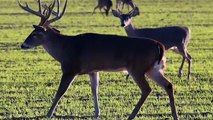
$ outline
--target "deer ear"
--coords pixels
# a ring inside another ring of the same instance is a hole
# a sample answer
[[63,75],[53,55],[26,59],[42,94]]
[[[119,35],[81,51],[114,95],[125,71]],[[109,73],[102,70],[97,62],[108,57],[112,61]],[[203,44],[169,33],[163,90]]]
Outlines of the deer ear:
[[112,14],[116,17],[120,17],[120,13],[116,10],[112,10]]
[[37,25],[33,25],[33,27],[37,30],[44,31],[46,30],[42,27]]

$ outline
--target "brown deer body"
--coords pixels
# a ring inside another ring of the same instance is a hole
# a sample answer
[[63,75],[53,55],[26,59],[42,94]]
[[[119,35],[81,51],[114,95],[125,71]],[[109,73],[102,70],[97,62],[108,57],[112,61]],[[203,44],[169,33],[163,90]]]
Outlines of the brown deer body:
[[99,8],[101,12],[102,7],[103,8],[104,8],[106,16],[108,16],[110,8],[112,7],[112,1],[110,0],[98,0],[98,5],[94,8],[93,13],[94,14],[96,9]]
[[156,40],[160,42],[164,45],[166,50],[168,50],[170,49],[179,54],[182,55],[183,59],[180,67],[178,76],[181,77],[182,75],[182,71],[185,59],[187,60],[188,64],[188,73],[187,78],[190,79],[191,68],[191,64],[192,58],[188,52],[187,50],[187,46],[190,40],[191,35],[191,31],[188,27],[178,26],[163,27],[157,28],[143,28],[139,29],[134,27],[131,21],[133,16],[139,15],[139,12],[137,7],[136,6],[133,10],[126,14],[122,14],[118,9],[117,11],[113,10],[112,13],[114,16],[120,18],[122,28],[123,26],[128,36],[133,37],[143,37],[150,38]]
[[[173,92],[173,85],[164,77],[163,72],[165,64],[164,47],[159,42],[155,41],[145,38],[130,38],[122,36],[112,35],[105,35],[101,34],[89,33],[82,34],[75,36],[68,36],[60,34],[59,32],[49,26],[50,23],[59,19],[63,14],[58,13],[57,17],[50,20],[48,20],[54,6],[54,2],[46,11],[47,11],[41,19],[45,18],[44,22],[41,26],[41,22],[38,27],[34,25],[34,29],[21,46],[22,49],[30,49],[40,45],[42,45],[47,52],[55,59],[61,64],[61,68],[63,73],[59,87],[52,105],[46,117],[52,117],[53,114],[57,105],[77,75],[85,74],[89,74],[91,83],[92,91],[94,97],[95,111],[95,117],[98,117],[100,115],[100,111],[98,103],[98,82],[99,80],[98,71],[114,71],[127,70],[134,80],[139,87],[143,94],[128,119],[130,120],[134,118],[151,91],[151,89],[148,83],[145,78],[145,74],[159,84],[167,93],[169,95],[172,114],[175,120],[179,119],[178,118],[175,105]],[[28,6],[24,7],[19,3],[20,7],[25,8],[25,10],[30,11]]]
[[128,7],[128,11],[129,10],[129,6],[131,6],[133,8],[136,6],[134,2],[132,1],[134,0],[116,0],[116,8],[117,10],[121,8],[120,7],[122,4],[122,8],[123,10],[125,3]]

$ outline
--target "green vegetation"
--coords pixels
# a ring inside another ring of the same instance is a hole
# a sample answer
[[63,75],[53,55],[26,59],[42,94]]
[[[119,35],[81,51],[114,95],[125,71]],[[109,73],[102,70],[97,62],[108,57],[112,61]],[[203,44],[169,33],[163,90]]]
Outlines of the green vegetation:
[[[16,119],[39,118],[43,119],[51,105],[59,84],[61,76],[60,65],[47,54],[42,47],[38,47],[32,50],[24,51],[20,49],[20,45],[33,29],[32,24],[38,24],[39,18],[26,12],[19,8],[17,1],[0,0],[0,80],[0,119]],[[179,67],[181,63],[182,57],[172,52],[167,52],[167,65],[166,76],[173,84],[175,88],[175,94],[177,109],[181,120],[192,119],[213,119],[213,24],[213,13],[212,8],[213,4],[213,0],[134,0],[140,9],[141,15],[134,18],[133,22],[136,27],[155,27],[177,25],[181,25],[190,27],[192,31],[192,38],[188,46],[188,50],[193,57],[192,66],[192,75],[190,80],[187,80],[187,64],[185,64],[182,78],[177,77]],[[127,81],[125,79],[125,74],[120,72],[114,73],[101,72],[100,77],[99,100],[101,111],[101,119],[126,119],[133,109],[139,98],[141,93],[139,89],[131,78]],[[63,34],[72,35],[88,32],[92,32],[110,34],[127,35],[121,26],[119,19],[112,16],[111,14],[107,17],[100,14],[98,8],[95,15],[91,13],[97,2],[96,0],[69,0],[67,10],[63,18],[54,24]],[[87,119],[94,119],[90,116],[94,115],[93,100],[91,92],[89,79],[88,75],[82,75],[77,78],[58,106],[57,110],[55,113],[58,119],[68,118]],[[172,119],[168,97],[164,91],[157,85],[153,81],[149,80],[150,85],[153,90],[135,120],[148,119]],[[38,6],[32,2],[29,3],[34,9]],[[115,0],[113,0],[114,6],[115,9]],[[127,11],[126,7],[124,11]]]

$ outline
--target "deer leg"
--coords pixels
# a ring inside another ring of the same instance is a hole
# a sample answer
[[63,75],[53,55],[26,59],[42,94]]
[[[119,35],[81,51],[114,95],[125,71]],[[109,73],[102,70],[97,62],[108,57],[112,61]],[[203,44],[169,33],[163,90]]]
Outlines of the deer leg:
[[107,17],[109,13],[109,9],[108,8],[104,8],[105,14]]
[[171,49],[172,51],[181,55],[182,55],[183,58],[182,61],[181,65],[179,69],[178,75],[179,79],[182,75],[182,71],[185,60],[185,57],[183,47],[179,48],[175,47],[176,48]]
[[141,107],[148,96],[150,94],[151,90],[151,89],[148,83],[145,78],[144,74],[138,73],[140,74],[134,74],[130,72],[130,74],[133,78],[136,83],[139,87],[142,92],[141,98],[139,100],[134,109],[130,115],[128,119],[129,120],[130,120],[134,119]]
[[179,72],[178,77],[180,78],[182,75],[182,71],[185,60],[185,59],[184,55],[182,61],[180,68],[179,67]]
[[[101,12],[103,11],[101,9],[103,8],[99,8],[101,14],[104,16],[105,12]],[[104,9],[105,11],[105,8]]]
[[188,64],[188,72],[187,79],[190,79],[191,71],[191,64],[192,58],[190,54],[186,51]]
[[97,5],[94,9],[92,14],[94,14],[96,9],[99,7]]
[[157,83],[166,91],[168,95],[170,100],[170,104],[173,118],[175,119],[173,120],[179,120],[178,115],[176,109],[174,97],[174,93],[173,86],[164,76],[162,70],[153,69],[151,70],[146,74],[148,77],[152,79]]
[[89,75],[91,84],[92,92],[94,98],[94,102],[95,114],[95,118],[98,118],[100,115],[100,111],[98,101],[98,91],[99,77],[99,73],[97,72],[93,72],[95,73],[90,73]]
[[65,92],[66,92],[70,85],[73,81],[76,75],[77,74],[70,73],[66,73],[62,75],[61,83],[60,84],[57,92],[53,103],[48,113],[47,112],[47,116],[48,118],[52,117],[53,114],[56,108],[56,107],[62,98]]
[[182,74],[182,70],[185,59],[187,59],[188,63],[188,70],[187,79],[190,79],[191,69],[191,59],[192,61],[191,57],[185,48],[178,48],[179,53],[183,56],[182,64],[181,65],[179,71],[179,77],[181,77],[180,73],[181,74]]

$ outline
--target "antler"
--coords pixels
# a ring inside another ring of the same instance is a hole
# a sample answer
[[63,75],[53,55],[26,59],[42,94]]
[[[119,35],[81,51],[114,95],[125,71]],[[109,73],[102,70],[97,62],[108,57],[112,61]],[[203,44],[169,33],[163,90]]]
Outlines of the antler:
[[122,14],[122,12],[118,7],[117,11],[121,14]]
[[[67,0],[65,2],[65,3],[62,13],[60,13],[60,0],[57,0],[57,12],[56,12],[53,10],[51,10],[51,12],[55,17],[47,21],[46,24],[49,25],[49,24],[58,20],[64,15],[67,5]],[[42,8],[43,6],[46,10],[47,9],[47,5],[42,5]]]
[[[41,19],[40,23],[38,24],[41,26],[48,26],[49,24],[58,20],[62,17],[65,12],[65,11],[67,4],[67,0],[65,2],[64,8],[61,14],[60,11],[60,0],[57,0],[57,12],[53,11],[53,9],[55,5],[55,0],[54,1],[53,3],[48,6],[46,4],[44,5],[41,4],[41,0],[38,0],[39,11],[38,9],[38,11],[32,10],[29,6],[27,2],[26,1],[26,6],[21,5],[20,0],[18,0],[18,3],[20,7],[26,11],[28,11],[28,12],[40,17]],[[55,17],[56,15],[56,17],[49,20],[48,20],[51,14],[52,13]],[[40,7],[44,7],[44,9],[42,12],[42,8]]]
[[36,11],[32,10],[29,6],[27,2],[26,3],[25,2],[26,6],[21,5],[20,0],[18,0],[18,3],[20,7],[26,11],[28,11],[28,12],[40,17],[45,17],[42,15],[41,8],[41,2],[42,1],[38,0],[39,5],[38,3],[39,9],[40,10]]
[[135,4],[135,7],[127,14],[134,16],[139,15],[139,9]]

